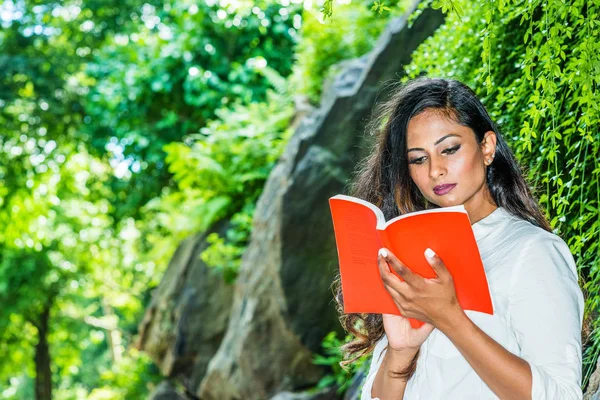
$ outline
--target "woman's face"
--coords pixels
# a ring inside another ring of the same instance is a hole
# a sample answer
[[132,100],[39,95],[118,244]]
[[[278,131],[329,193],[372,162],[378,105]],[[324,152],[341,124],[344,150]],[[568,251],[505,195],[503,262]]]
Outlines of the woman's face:
[[429,110],[418,115],[409,121],[407,132],[408,163],[410,176],[424,197],[430,202],[441,207],[453,206],[463,204],[469,214],[471,221],[475,222],[490,213],[496,207],[489,193],[486,182],[486,169],[495,151],[496,135],[491,131],[487,132],[481,145],[477,144],[474,132],[468,127],[462,126],[440,112]]

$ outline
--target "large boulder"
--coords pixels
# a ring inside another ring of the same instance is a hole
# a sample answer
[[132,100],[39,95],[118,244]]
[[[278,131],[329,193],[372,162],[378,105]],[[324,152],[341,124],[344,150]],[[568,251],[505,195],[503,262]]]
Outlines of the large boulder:
[[326,389],[305,391],[303,392],[283,392],[279,393],[269,400],[338,400],[339,396],[336,392],[336,388],[328,388]]
[[221,273],[209,267],[200,259],[200,255],[208,246],[205,237],[214,232],[223,237],[230,225],[229,221],[221,221],[205,233],[193,236],[183,241],[172,258],[160,284],[154,293],[150,304],[139,327],[140,332],[136,346],[149,354],[164,376],[178,379],[192,393],[204,376],[209,362],[217,350],[225,333],[233,299],[233,285],[225,283]]
[[357,371],[354,376],[349,387],[344,396],[343,400],[360,400],[361,395],[362,387],[366,378],[368,374],[368,365],[364,364],[362,368]]
[[398,79],[404,65],[409,64],[412,51],[443,23],[443,13],[427,8],[409,28],[404,17],[393,20],[372,52],[351,63],[324,95],[321,107],[301,121],[279,162],[270,175],[255,211],[251,241],[243,257],[227,332],[196,393],[202,400],[223,399],[264,399],[286,390],[296,391],[315,384],[324,372],[312,363],[312,353],[319,350],[321,340],[329,331],[340,329],[330,287],[337,269],[335,243],[328,202],[330,196],[344,191],[349,176],[370,139],[362,135],[376,96],[383,96],[382,82]]
[[591,374],[588,386],[583,398],[585,400],[600,400],[600,360],[598,360],[595,371]]
[[149,400],[187,400],[187,398],[176,390],[175,385],[168,381],[163,381],[158,385],[150,395]]

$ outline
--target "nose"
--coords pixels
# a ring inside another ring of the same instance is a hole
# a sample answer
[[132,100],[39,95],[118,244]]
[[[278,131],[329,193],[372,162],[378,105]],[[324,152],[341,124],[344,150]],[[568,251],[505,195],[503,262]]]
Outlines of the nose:
[[435,157],[431,157],[430,159],[429,178],[435,181],[439,180],[439,178],[444,176],[446,172],[446,167],[445,162],[443,159]]

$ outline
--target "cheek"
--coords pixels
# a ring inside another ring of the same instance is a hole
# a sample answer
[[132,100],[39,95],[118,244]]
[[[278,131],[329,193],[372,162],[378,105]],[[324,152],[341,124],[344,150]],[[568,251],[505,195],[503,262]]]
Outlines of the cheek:
[[476,156],[471,157],[458,157],[452,162],[452,166],[455,172],[459,173],[462,176],[474,176],[478,174],[481,166]]
[[[481,164],[480,160],[475,156],[472,157],[460,158],[453,160],[452,169],[453,170],[452,174],[460,181],[470,187],[479,187],[485,180],[485,168]],[[466,182],[464,177],[470,177]]]
[[413,182],[417,187],[418,191],[423,195],[427,194],[428,188],[429,177],[424,168],[415,170],[417,171],[410,171],[409,175]]
[[468,173],[471,168],[472,168],[473,164],[472,160],[470,158],[464,157],[456,157],[451,161],[452,169],[456,172],[463,174],[461,173]]
[[419,187],[421,186],[422,177],[422,173],[419,173],[419,171],[409,167],[409,175],[413,182]]

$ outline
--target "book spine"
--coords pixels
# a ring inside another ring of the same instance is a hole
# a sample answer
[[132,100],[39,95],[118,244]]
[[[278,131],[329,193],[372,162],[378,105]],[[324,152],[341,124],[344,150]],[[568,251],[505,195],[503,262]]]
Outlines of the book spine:
[[379,239],[380,248],[383,247],[388,248],[386,249],[391,249],[390,242],[388,238],[387,233],[385,230],[376,229],[377,234]]

